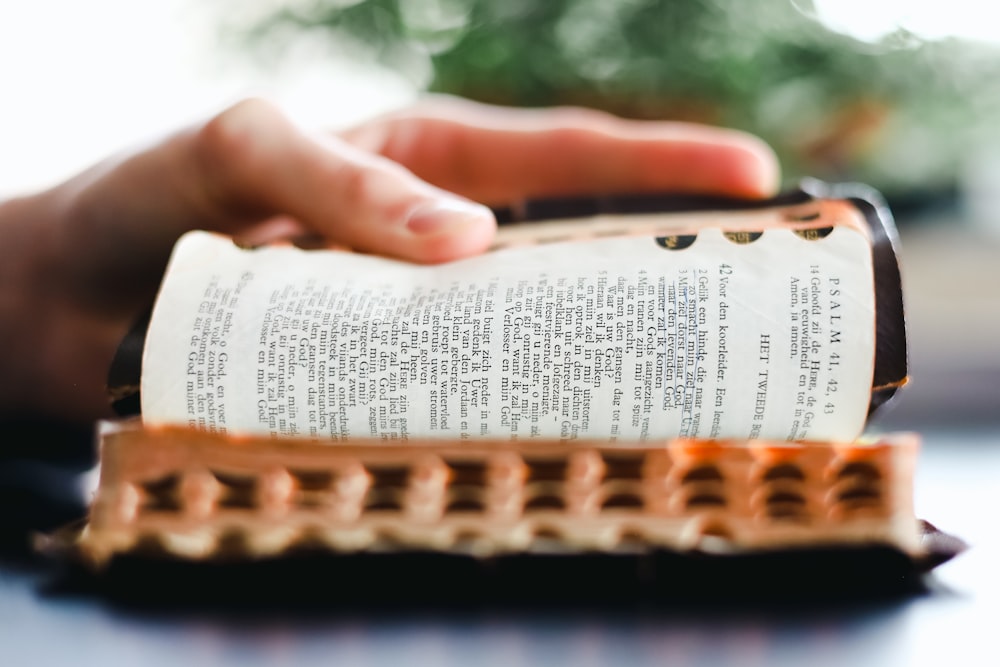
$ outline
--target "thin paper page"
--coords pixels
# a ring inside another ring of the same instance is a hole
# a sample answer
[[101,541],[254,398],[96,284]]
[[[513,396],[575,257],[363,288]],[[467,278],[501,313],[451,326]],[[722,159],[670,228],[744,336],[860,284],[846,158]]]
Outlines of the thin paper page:
[[156,307],[147,340],[142,389],[144,421],[185,425],[215,432],[303,436],[332,441],[354,436],[399,441],[414,438],[582,438],[623,442],[674,437],[854,440],[863,428],[869,403],[874,355],[874,296],[870,246],[865,234],[848,226],[836,226],[825,238],[807,240],[790,229],[770,228],[750,243],[736,243],[716,228],[702,229],[687,248],[655,237],[628,236],[509,248],[459,262],[430,267],[338,251],[304,251],[285,246],[243,251],[224,238],[202,233],[188,234],[178,245]]

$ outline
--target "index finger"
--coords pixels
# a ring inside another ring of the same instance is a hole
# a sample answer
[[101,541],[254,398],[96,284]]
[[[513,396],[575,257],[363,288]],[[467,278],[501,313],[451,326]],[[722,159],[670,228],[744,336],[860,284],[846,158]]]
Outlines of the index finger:
[[626,120],[599,112],[577,108],[525,109],[503,108],[450,98],[437,98],[409,110],[390,114],[340,133],[346,141],[400,163],[427,182],[475,200],[496,205],[536,196],[672,191],[754,198],[772,194],[779,183],[779,165],[773,152],[762,140],[743,132],[688,123]]

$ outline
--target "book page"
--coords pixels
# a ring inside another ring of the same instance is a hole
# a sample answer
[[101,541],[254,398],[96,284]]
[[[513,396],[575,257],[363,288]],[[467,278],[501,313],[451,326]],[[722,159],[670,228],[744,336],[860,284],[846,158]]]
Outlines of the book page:
[[631,442],[673,437],[853,440],[862,431],[868,410],[874,361],[875,312],[871,249],[863,229],[840,224],[820,238],[777,227],[736,239],[713,227],[685,237],[622,236],[510,247],[446,265],[426,266],[340,251],[306,251],[282,245],[242,251],[224,237],[191,232],[178,243],[157,302],[147,338],[141,393],[146,424],[180,424],[212,432],[304,437],[334,442],[353,437],[400,441],[417,438],[490,439],[552,438]]

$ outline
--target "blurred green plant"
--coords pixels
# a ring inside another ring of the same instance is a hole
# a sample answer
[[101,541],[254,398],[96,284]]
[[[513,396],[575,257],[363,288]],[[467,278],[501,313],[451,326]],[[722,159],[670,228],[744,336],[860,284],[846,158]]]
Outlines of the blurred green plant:
[[808,1],[776,0],[329,0],[288,1],[252,23],[250,45],[286,49],[305,32],[323,38],[351,57],[378,62],[412,77],[422,88],[494,103],[523,106],[579,104],[629,117],[691,120],[740,128],[762,136],[778,150],[790,180],[806,174],[827,178],[866,180],[890,192],[952,188],[957,167],[987,129],[1000,101],[1000,58],[994,48],[953,39],[928,42],[900,30],[871,45],[825,28],[814,16]]

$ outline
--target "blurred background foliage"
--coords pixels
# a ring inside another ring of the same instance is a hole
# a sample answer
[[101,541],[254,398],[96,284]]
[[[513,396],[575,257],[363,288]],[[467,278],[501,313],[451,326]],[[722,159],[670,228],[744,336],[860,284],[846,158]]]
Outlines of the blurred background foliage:
[[778,150],[789,182],[805,174],[833,180],[865,180],[896,197],[937,197],[955,190],[958,174],[975,148],[994,135],[990,122],[1000,106],[1000,60],[996,46],[953,38],[925,40],[900,28],[868,43],[825,27],[806,0],[298,0],[273,6],[240,26],[248,45],[272,58],[307,36],[323,42],[336,56],[383,64],[411,78],[418,87],[499,104],[525,106],[574,104],[603,109],[625,117],[689,120],[740,128],[762,136]]

